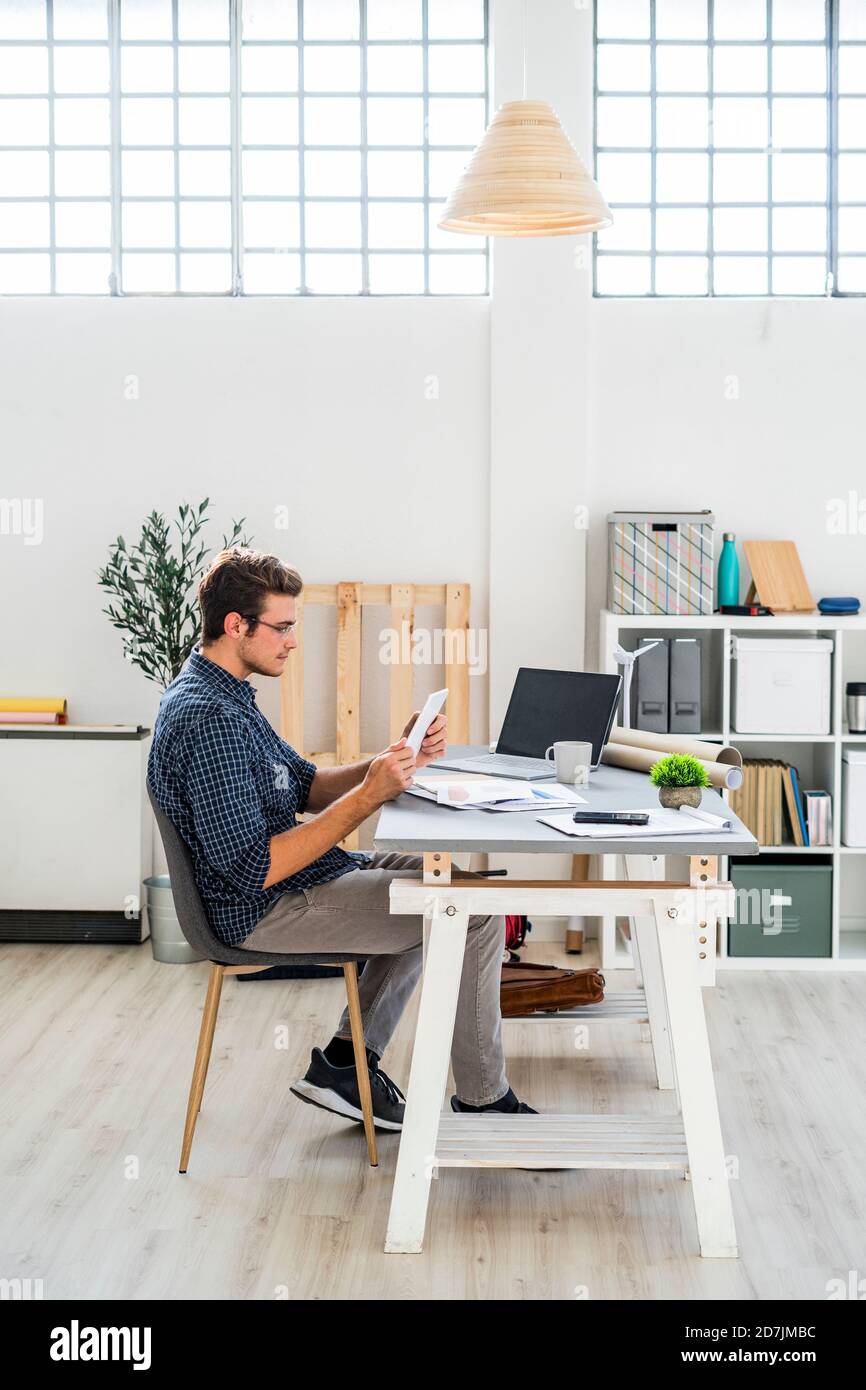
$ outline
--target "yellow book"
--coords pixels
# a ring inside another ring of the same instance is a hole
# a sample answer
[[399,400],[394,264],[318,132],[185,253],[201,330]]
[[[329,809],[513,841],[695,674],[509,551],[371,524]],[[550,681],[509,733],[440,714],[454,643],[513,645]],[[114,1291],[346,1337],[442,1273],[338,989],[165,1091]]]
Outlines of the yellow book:
[[753,768],[750,760],[744,760],[743,767],[744,780],[743,787],[743,808],[742,819],[745,825],[754,833],[752,818],[752,800]]
[[783,831],[782,820],[782,787],[783,765],[780,760],[774,760],[772,783],[773,791],[772,805],[773,809],[773,843],[779,846],[782,842]]
[[775,833],[775,808],[774,795],[776,770],[775,765],[775,760],[768,759],[766,765],[765,800],[765,821],[766,845],[772,845],[776,844]]
[[744,760],[743,769],[744,776],[743,791],[743,809],[741,818],[750,831],[754,834],[754,768],[752,760]]
[[776,791],[778,782],[777,771],[777,763],[775,759],[769,759],[767,769],[767,796],[766,803],[768,844],[773,845],[778,843],[776,832]]
[[737,814],[746,826],[748,826],[748,815],[749,771],[748,764],[744,760],[743,769],[743,782],[741,787],[738,792],[739,799],[737,807]]
[[761,845],[768,845],[767,828],[767,763],[763,760],[758,760],[757,767],[757,810],[756,817],[757,825],[756,836]]

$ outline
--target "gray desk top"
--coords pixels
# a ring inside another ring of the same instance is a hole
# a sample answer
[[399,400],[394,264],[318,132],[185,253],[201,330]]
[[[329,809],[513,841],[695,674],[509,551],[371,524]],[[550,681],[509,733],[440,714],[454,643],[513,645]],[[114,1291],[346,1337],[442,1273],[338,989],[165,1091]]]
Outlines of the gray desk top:
[[[710,812],[729,815],[735,828],[729,833],[619,839],[569,837],[539,822],[535,811],[496,813],[451,809],[404,793],[382,807],[373,842],[377,850],[416,853],[437,850],[455,852],[574,853],[716,854],[756,855],[759,847],[754,836],[726,806],[714,788],[703,792],[702,807]],[[658,793],[645,774],[602,764],[591,776],[590,786],[580,789],[589,809],[658,809]],[[484,747],[449,746],[448,758],[487,751]],[[424,771],[436,772],[436,763]]]

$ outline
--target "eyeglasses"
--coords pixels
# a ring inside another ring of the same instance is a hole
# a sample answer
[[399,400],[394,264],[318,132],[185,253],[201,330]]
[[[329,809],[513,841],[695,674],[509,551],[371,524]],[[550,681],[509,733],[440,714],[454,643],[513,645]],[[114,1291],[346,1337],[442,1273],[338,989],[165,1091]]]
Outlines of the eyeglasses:
[[239,615],[246,621],[251,624],[259,624],[264,625],[279,633],[283,637],[289,633],[295,626],[295,621],[275,625],[253,615]]

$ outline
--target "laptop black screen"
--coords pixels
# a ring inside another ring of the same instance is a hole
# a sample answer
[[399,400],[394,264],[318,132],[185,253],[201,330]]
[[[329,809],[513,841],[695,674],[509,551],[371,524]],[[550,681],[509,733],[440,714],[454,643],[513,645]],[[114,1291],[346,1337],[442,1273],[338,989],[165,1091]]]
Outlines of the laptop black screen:
[[556,741],[591,741],[593,748],[592,763],[597,764],[612,725],[621,681],[619,675],[527,668],[519,668],[496,750],[497,754],[509,754],[543,758],[547,747]]

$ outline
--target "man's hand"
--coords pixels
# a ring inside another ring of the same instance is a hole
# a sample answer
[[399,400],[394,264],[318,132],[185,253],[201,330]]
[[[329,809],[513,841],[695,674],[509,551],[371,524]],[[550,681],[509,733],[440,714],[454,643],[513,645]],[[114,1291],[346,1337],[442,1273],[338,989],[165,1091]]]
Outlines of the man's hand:
[[416,767],[416,760],[413,750],[407,746],[405,735],[386,750],[372,759],[362,784],[362,788],[376,808],[388,801],[397,797],[411,784]]
[[[447,742],[447,720],[444,713],[439,713],[431,724],[421,745],[420,751],[416,759],[416,770],[419,770],[431,762],[445,755]],[[403,731],[403,738],[407,738],[421,711],[415,711]]]

